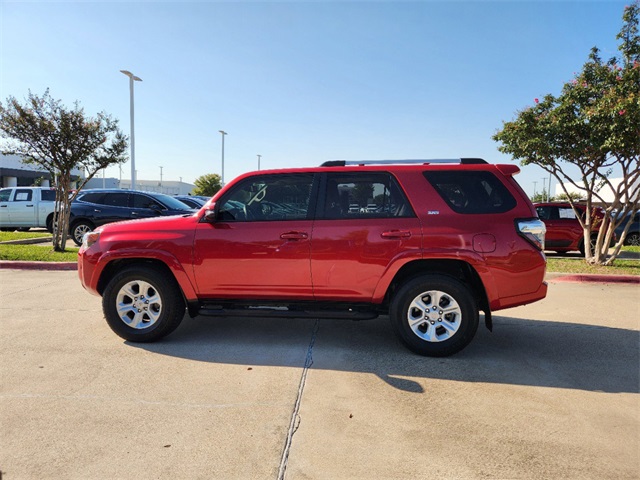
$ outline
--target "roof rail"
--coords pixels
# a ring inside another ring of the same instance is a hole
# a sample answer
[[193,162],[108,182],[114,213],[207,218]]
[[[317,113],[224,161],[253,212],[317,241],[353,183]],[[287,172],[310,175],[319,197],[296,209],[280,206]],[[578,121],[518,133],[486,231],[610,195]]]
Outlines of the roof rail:
[[445,164],[449,163],[458,164],[487,164],[486,160],[479,158],[460,158],[456,159],[414,159],[392,160],[337,160],[327,161],[321,164],[321,167],[339,167],[346,166],[369,165],[378,165],[427,164]]

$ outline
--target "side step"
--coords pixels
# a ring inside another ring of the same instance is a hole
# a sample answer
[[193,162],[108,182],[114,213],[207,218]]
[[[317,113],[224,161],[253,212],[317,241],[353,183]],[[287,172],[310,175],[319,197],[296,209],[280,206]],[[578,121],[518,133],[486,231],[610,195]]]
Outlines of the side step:
[[250,317],[273,318],[298,318],[331,319],[368,320],[377,318],[379,316],[378,312],[372,309],[336,308],[312,308],[308,305],[282,306],[271,306],[267,305],[253,306],[225,306],[221,305],[205,304],[198,311],[198,315],[224,317]]

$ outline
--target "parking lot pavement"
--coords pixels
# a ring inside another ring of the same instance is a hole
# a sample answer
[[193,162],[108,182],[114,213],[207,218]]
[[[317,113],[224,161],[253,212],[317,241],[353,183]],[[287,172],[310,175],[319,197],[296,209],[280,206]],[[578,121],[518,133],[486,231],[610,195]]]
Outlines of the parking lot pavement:
[[517,478],[637,478],[640,470],[639,290],[637,285],[552,283],[546,300],[495,314],[493,334],[480,327],[473,344],[456,356],[442,359],[421,358],[405,350],[392,335],[387,317],[367,322],[294,320],[189,319],[165,341],[148,345],[125,343],[112,333],[102,318],[100,299],[82,291],[75,272],[0,270],[1,383],[0,388],[0,467],[2,479],[183,478],[396,478],[506,479]]

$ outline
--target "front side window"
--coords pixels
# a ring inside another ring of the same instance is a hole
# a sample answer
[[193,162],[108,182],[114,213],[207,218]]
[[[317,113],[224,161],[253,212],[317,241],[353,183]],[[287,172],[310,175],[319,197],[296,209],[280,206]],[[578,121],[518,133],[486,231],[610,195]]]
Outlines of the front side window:
[[22,190],[16,190],[14,201],[31,201],[32,197],[32,192],[33,191],[24,189]]
[[397,184],[393,176],[385,172],[341,173],[328,173],[324,191],[324,207],[320,215],[324,219],[386,218],[394,217],[412,217],[414,213],[402,191]]
[[289,220],[303,220],[308,218],[312,185],[314,176],[310,174],[279,174],[253,177],[246,179],[237,185],[220,200],[220,207],[218,213],[218,220],[225,221],[266,221]]
[[8,201],[10,197],[11,191],[10,189],[5,189],[7,190],[0,190],[0,202],[6,202]]
[[149,209],[153,208],[159,210],[163,210],[164,208],[160,203],[156,201],[152,198],[145,195],[139,194],[133,194],[133,208],[142,208]]
[[515,207],[517,202],[508,190],[497,177],[490,172],[484,171],[430,171],[423,174],[451,209],[457,213],[466,214],[483,214],[504,213]]

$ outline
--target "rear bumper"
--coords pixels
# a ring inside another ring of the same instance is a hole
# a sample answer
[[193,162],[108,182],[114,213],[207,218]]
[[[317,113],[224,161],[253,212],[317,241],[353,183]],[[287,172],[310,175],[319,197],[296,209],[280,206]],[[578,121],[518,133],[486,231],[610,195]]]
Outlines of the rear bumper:
[[537,291],[526,294],[500,298],[491,303],[491,310],[494,311],[514,307],[531,303],[544,299],[547,293],[548,285],[546,281],[543,281]]

